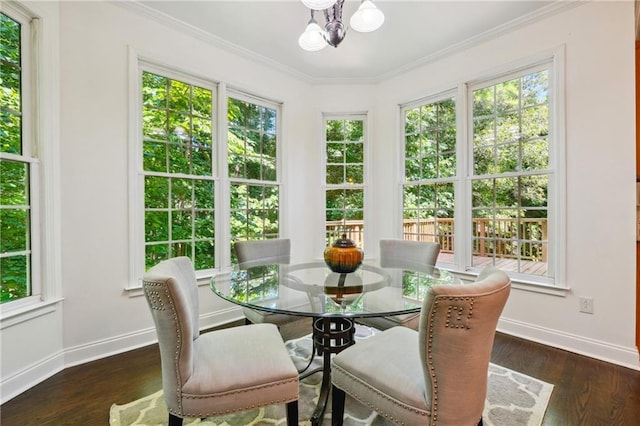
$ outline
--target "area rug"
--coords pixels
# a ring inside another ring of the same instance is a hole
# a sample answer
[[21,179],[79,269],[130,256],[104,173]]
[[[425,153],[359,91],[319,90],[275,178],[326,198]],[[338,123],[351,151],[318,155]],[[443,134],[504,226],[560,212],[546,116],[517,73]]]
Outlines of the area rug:
[[[489,369],[488,390],[483,417],[484,424],[488,426],[540,426],[552,391],[553,385],[491,363]],[[112,405],[110,412],[110,426],[151,426],[167,424],[168,413],[161,390],[144,398],[122,405]],[[183,425],[220,426],[245,426],[286,425],[284,405],[261,408],[231,415],[201,419],[185,419]],[[345,405],[345,425],[356,426],[387,426],[392,424],[348,395]],[[301,425],[310,425],[309,419],[317,402],[320,386],[321,374],[315,374],[300,382],[299,416]],[[287,341],[286,344],[292,358],[298,367],[302,368],[307,364],[312,348],[310,335],[297,339]],[[368,338],[377,331],[368,327],[357,326],[356,339]],[[324,424],[330,424],[331,410],[330,401],[325,416]],[[311,368],[320,365],[322,361],[320,357],[315,357]]]

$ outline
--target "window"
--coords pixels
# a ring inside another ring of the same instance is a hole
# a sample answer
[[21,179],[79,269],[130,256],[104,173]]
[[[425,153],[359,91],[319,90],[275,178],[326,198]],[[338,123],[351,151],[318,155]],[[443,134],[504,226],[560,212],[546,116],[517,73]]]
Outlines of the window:
[[549,186],[552,173],[549,166],[550,145],[549,134],[550,117],[549,112],[549,70],[542,69],[533,71],[529,70],[499,82],[471,86],[471,132],[473,169],[471,173],[472,249],[471,267],[480,267],[490,264],[513,273],[548,276],[548,255],[549,237],[548,232]]
[[197,270],[215,268],[214,201],[214,146],[212,128],[214,113],[213,109],[215,89],[211,84],[172,78],[148,71],[142,71],[142,164],[144,180],[144,236],[145,270],[165,259],[178,256],[189,256]]
[[403,194],[403,238],[407,240],[439,242],[441,246],[440,260],[452,262],[454,250],[453,238],[454,218],[455,182],[457,178],[456,130],[456,104],[453,98],[448,97],[444,99],[405,109],[405,123],[404,137],[405,143],[405,182]]
[[326,207],[325,232],[326,246],[344,234],[362,248],[364,232],[364,195],[365,173],[365,116],[349,116],[347,117],[325,117],[325,141]]
[[[135,230],[132,234],[132,282],[136,282],[145,270],[165,259],[178,256],[189,256],[193,261],[198,277],[209,276],[212,271],[236,262],[233,246],[234,241],[278,238],[280,231],[280,190],[278,153],[280,104],[237,92],[228,92],[226,86],[170,69],[140,59],[131,70],[138,87],[136,99],[131,98],[139,114],[139,124],[135,130],[135,152],[132,159],[132,197],[137,200],[131,212]],[[219,96],[227,102],[223,112],[217,112]],[[227,130],[226,136],[217,132],[217,128]]]
[[[494,265],[517,277],[533,282],[552,283],[556,274],[549,254],[554,252],[554,233],[550,221],[559,207],[553,204],[549,195],[558,181],[552,160],[559,143],[554,136],[552,114],[554,94],[551,82],[552,62],[548,61],[500,77],[461,86],[454,97],[454,92],[403,106],[404,134],[403,237],[410,240],[436,241],[441,244],[440,263],[451,264],[453,269],[476,271],[488,265]],[[468,111],[468,117],[463,117],[460,111]],[[460,105],[460,99],[466,99],[466,105]]]
[[[230,187],[230,219],[231,245],[236,241],[270,239],[279,237],[279,210],[280,184],[278,180],[278,132],[279,106],[273,103],[255,100],[239,94],[234,94],[228,101],[228,115],[227,158]],[[230,250],[232,263],[237,261],[235,252],[231,246]]]
[[32,136],[30,119],[33,115],[29,107],[30,89],[29,63],[30,33],[30,21],[27,17],[17,14],[11,16],[2,12],[0,16],[0,174],[0,238],[1,304],[38,295],[39,287],[37,276],[34,272],[38,255],[34,241],[39,232],[38,228],[39,224],[37,206],[34,202],[37,197],[38,184],[34,178],[38,172],[38,160],[34,155],[34,141]]

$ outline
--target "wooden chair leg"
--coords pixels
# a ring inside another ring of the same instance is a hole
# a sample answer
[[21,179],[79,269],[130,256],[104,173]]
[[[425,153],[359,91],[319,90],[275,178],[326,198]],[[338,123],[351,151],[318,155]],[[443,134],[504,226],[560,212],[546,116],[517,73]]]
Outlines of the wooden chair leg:
[[332,421],[332,426],[342,426],[343,422],[345,403],[345,398],[346,396],[344,391],[332,385],[332,415],[331,413]]
[[297,426],[298,424],[298,401],[296,400],[297,401],[292,401],[286,404],[287,418],[287,426]]
[[182,426],[183,422],[183,419],[170,413],[169,416],[168,425],[171,426]]

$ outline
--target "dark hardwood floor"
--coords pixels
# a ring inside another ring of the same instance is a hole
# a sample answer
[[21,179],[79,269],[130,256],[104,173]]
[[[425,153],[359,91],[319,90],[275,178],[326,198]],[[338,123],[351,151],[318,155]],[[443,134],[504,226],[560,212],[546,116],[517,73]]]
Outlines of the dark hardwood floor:
[[[585,425],[591,426],[640,425],[640,372],[538,344],[529,341],[498,333],[495,340],[492,362],[546,381],[555,385],[543,424],[556,426]],[[109,409],[112,403],[123,404],[147,395],[161,388],[160,358],[157,346],[153,345],[67,369],[0,406],[0,422],[3,426],[26,425],[108,425]],[[282,326],[281,331],[285,340],[301,336],[310,332],[310,322],[304,320]],[[241,325],[240,321],[229,326]]]

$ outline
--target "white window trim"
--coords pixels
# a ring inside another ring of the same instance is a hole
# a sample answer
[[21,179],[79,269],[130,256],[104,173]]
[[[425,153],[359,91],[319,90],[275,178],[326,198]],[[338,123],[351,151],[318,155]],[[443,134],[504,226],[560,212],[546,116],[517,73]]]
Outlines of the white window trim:
[[[284,238],[288,233],[286,227],[288,222],[284,216],[286,203],[286,194],[283,175],[284,153],[282,117],[283,117],[283,102],[262,97],[237,88],[225,87],[224,103],[224,151],[221,155],[224,160],[219,167],[224,167],[221,179],[225,194],[224,201],[225,214],[222,220],[224,241],[225,247],[230,247],[231,236],[230,227],[230,214],[231,210],[230,205],[231,183],[251,185],[278,186],[278,229],[280,238]],[[228,151],[228,126],[227,111],[229,98],[276,110],[276,181],[269,181],[230,177],[228,173],[228,161],[227,157]],[[232,268],[230,251],[225,249],[223,255],[223,264],[224,269]]]
[[[132,202],[129,209],[129,278],[124,290],[130,297],[142,296],[142,279],[145,269],[144,240],[144,206],[138,202],[144,199],[144,178],[147,174],[143,170],[141,150],[142,144],[142,98],[141,75],[143,71],[156,73],[165,77],[183,81],[212,90],[214,108],[218,107],[220,102],[219,83],[201,76],[197,76],[149,55],[139,53],[130,45],[128,50],[129,58],[129,118],[129,198]],[[219,153],[217,110],[214,109],[212,127],[212,159],[213,167],[212,179],[214,183],[214,199],[217,204],[219,198],[220,174],[218,157]],[[199,285],[205,285],[205,280],[213,276],[220,267],[208,270],[197,271],[196,276],[199,281]],[[216,220],[215,238],[216,244],[215,262],[219,266],[218,233],[218,225]]]
[[129,110],[129,199],[133,201],[129,209],[129,278],[124,290],[128,297],[137,297],[143,295],[141,280],[145,270],[144,245],[144,208],[138,201],[144,198],[144,173],[142,166],[141,146],[142,142],[142,90],[140,78],[142,71],[147,71],[212,89],[214,98],[214,109],[212,126],[213,148],[213,170],[215,213],[215,256],[216,268],[196,271],[196,276],[199,286],[209,286],[209,279],[219,272],[230,269],[230,255],[226,247],[229,247],[230,235],[229,203],[230,185],[227,168],[227,99],[232,97],[276,109],[278,113],[277,130],[277,170],[278,180],[267,183],[279,186],[280,201],[279,205],[280,235],[286,235],[283,227],[287,225],[283,215],[286,202],[286,193],[283,181],[283,160],[282,102],[260,97],[239,89],[230,88],[227,84],[190,71],[173,62],[167,57],[162,58],[154,54],[137,50],[132,46],[128,46],[129,68],[128,72]]
[[[513,287],[525,290],[554,295],[565,296],[571,288],[566,285],[566,179],[565,83],[565,45],[500,66],[466,82],[458,84],[456,88],[402,104],[399,109],[399,131],[401,142],[400,157],[401,192],[406,182],[404,178],[404,111],[422,104],[433,102],[443,99],[455,92],[457,119],[457,137],[458,175],[455,187],[456,206],[464,206],[455,210],[455,222],[461,225],[456,226],[454,240],[458,242],[453,264],[440,264],[465,279],[473,280],[479,272],[476,268],[466,268],[470,252],[465,236],[470,234],[471,209],[467,208],[471,199],[471,164],[469,135],[470,115],[468,104],[473,86],[501,81],[506,76],[547,63],[549,64],[549,78],[550,138],[553,142],[549,154],[549,175],[550,181],[548,198],[550,207],[548,213],[549,226],[548,230],[552,243],[549,248],[548,264],[555,272],[553,279],[531,275],[516,274],[512,276]],[[400,223],[403,217],[403,205],[399,203]],[[401,235],[401,222],[396,231]]]
[[[326,237],[326,191],[330,189],[351,189],[358,188],[363,190],[363,225],[364,229],[363,238],[363,246],[372,249],[369,243],[371,232],[367,223],[373,221],[367,219],[371,210],[370,204],[372,202],[369,189],[371,156],[371,144],[369,139],[370,131],[370,113],[367,111],[356,111],[358,112],[340,113],[334,113],[326,112],[321,114],[321,131],[320,158],[322,159],[321,180],[322,196],[321,194],[322,216],[321,218],[322,226],[318,234],[322,249],[325,250],[324,244]],[[329,120],[363,120],[363,183],[355,185],[328,185],[326,182],[326,170],[327,166],[326,149],[327,142],[326,137],[326,122]]]
[[[462,181],[459,177],[464,170],[459,160],[462,156],[461,148],[462,142],[460,128],[460,108],[459,95],[460,89],[450,89],[438,93],[415,100],[405,104],[400,104],[400,135],[399,140],[402,141],[402,148],[400,151],[400,162],[399,167],[400,179],[399,196],[400,214],[398,224],[396,231],[399,238],[403,238],[404,206],[404,190],[407,183],[405,169],[406,155],[405,148],[405,125],[404,116],[406,111],[420,106],[438,102],[453,98],[456,106],[456,176],[449,178],[430,179],[430,181],[452,182],[454,186],[455,196],[455,206],[462,205]],[[455,266],[460,264],[459,259],[461,250],[457,247],[454,253],[454,263],[439,263],[439,267],[455,270],[459,269]],[[459,238],[463,238],[464,230],[457,225],[454,230],[454,241],[458,241]],[[462,223],[459,218],[462,209],[455,208],[454,213],[454,223]]]
[[23,63],[24,75],[29,76],[22,81],[27,87],[23,86],[23,111],[28,111],[23,122],[30,133],[23,138],[26,142],[24,156],[30,156],[30,180],[32,255],[31,260],[32,296],[0,305],[0,328],[9,327],[56,310],[62,300],[60,203],[59,106],[59,19],[46,4],[14,2],[5,2],[2,6],[3,12],[23,24],[23,58],[28,58]]

